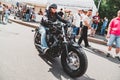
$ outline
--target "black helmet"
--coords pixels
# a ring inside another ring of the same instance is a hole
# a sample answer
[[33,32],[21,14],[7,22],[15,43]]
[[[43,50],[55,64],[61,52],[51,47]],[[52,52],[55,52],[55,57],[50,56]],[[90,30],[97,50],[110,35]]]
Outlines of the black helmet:
[[53,8],[57,9],[57,5],[56,4],[51,4],[49,7],[49,8]]

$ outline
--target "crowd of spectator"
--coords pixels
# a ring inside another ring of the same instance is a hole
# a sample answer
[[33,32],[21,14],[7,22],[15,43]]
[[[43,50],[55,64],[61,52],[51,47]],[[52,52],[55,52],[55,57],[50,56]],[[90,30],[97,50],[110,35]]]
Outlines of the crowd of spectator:
[[15,15],[15,19],[16,17],[20,17],[18,18],[24,21],[31,22],[36,22],[37,20],[36,21],[37,15],[43,15],[43,12],[40,8],[39,12],[37,12],[36,14],[35,9],[34,7],[27,7],[27,5],[20,5],[19,7],[15,7],[15,12],[14,10]]
[[[2,4],[0,1],[0,22],[4,24],[7,24],[9,20],[8,19],[8,18],[10,14],[10,13],[14,14],[14,19],[18,18],[24,21],[31,22],[41,21],[39,20],[41,19],[37,20],[38,16],[36,15],[41,15],[41,17],[44,13],[41,8],[39,10],[36,14],[35,9],[34,7],[27,7],[27,5],[21,5],[18,3],[16,3],[16,6],[9,7],[5,4]],[[83,18],[85,14],[86,16],[87,11],[86,10],[82,10],[82,9],[75,13],[74,11],[74,13],[70,10],[63,10],[63,9],[62,7],[58,13],[61,17],[67,20],[76,26],[75,27],[73,30],[73,34],[76,35],[78,35],[79,37],[82,26]],[[93,37],[94,37],[96,33],[99,33],[97,32],[96,32],[99,27],[101,27],[99,31],[100,36],[101,35],[105,35],[108,22],[108,20],[106,16],[104,19],[100,19],[99,13],[97,11],[95,16],[94,14],[92,18],[92,16],[90,17],[91,19],[91,23],[90,21],[91,27],[92,28],[87,31],[89,31],[88,34]],[[104,24],[100,26],[97,24],[102,23]]]
[[11,13],[14,17],[14,19],[20,18],[18,19],[29,22],[34,22],[38,21],[37,18],[38,15],[43,15],[43,12],[41,8],[40,8],[39,12],[37,12],[36,14],[35,9],[34,7],[28,7],[27,5],[23,5],[18,3],[17,2],[15,7],[15,5],[13,5],[10,7],[9,8],[7,4],[4,4],[0,2],[0,23],[5,24],[7,24],[9,21],[9,16]]

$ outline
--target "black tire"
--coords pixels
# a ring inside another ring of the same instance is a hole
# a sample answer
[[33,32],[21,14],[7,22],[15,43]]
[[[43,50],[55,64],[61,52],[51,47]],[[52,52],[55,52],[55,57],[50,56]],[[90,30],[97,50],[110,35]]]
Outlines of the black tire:
[[35,31],[34,38],[34,44],[38,44],[39,42],[39,37],[40,39],[38,32]]
[[86,71],[87,69],[88,64],[87,57],[85,54],[85,52],[81,49],[83,48],[76,48],[78,49],[71,47],[73,48],[69,48],[68,53],[72,52],[71,51],[75,54],[73,55],[77,55],[79,60],[79,66],[78,64],[79,67],[78,68],[74,70],[70,68],[69,63],[68,65],[67,57],[66,53],[63,53],[65,52],[64,50],[62,54],[61,57],[61,63],[63,67],[63,69],[69,76],[73,78],[82,76]]
[[40,46],[41,42],[40,44],[41,40],[40,37],[42,36],[36,31],[35,30],[34,39],[34,44],[36,48],[39,52],[41,52],[40,47],[39,47],[35,44],[39,44]]

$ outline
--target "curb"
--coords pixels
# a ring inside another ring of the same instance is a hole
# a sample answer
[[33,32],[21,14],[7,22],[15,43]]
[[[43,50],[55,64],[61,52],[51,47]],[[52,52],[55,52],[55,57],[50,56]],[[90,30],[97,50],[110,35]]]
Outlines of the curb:
[[107,42],[105,41],[99,40],[94,38],[88,37],[88,41],[100,44],[105,45],[107,45]]
[[35,28],[39,27],[31,24],[26,23],[28,22],[19,21],[11,19],[8,19],[11,21],[19,24],[24,25],[28,27]]
[[[38,26],[31,24],[30,24],[26,22],[16,20],[12,19],[8,19],[11,20],[13,22],[23,25],[28,26],[26,27],[37,28]],[[88,37],[88,41],[99,44],[106,45],[108,44],[106,43],[108,42],[104,41],[90,37]]]

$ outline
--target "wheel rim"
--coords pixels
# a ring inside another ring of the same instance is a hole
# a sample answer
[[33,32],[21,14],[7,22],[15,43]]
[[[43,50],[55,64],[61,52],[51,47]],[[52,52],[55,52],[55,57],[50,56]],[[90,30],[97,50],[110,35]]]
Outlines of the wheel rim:
[[40,35],[36,33],[35,32],[35,37],[34,42],[38,44],[40,44]]
[[68,65],[72,70],[77,70],[80,66],[80,60],[78,56],[75,52],[71,51],[70,53],[69,51],[69,58],[68,56],[66,60]]

